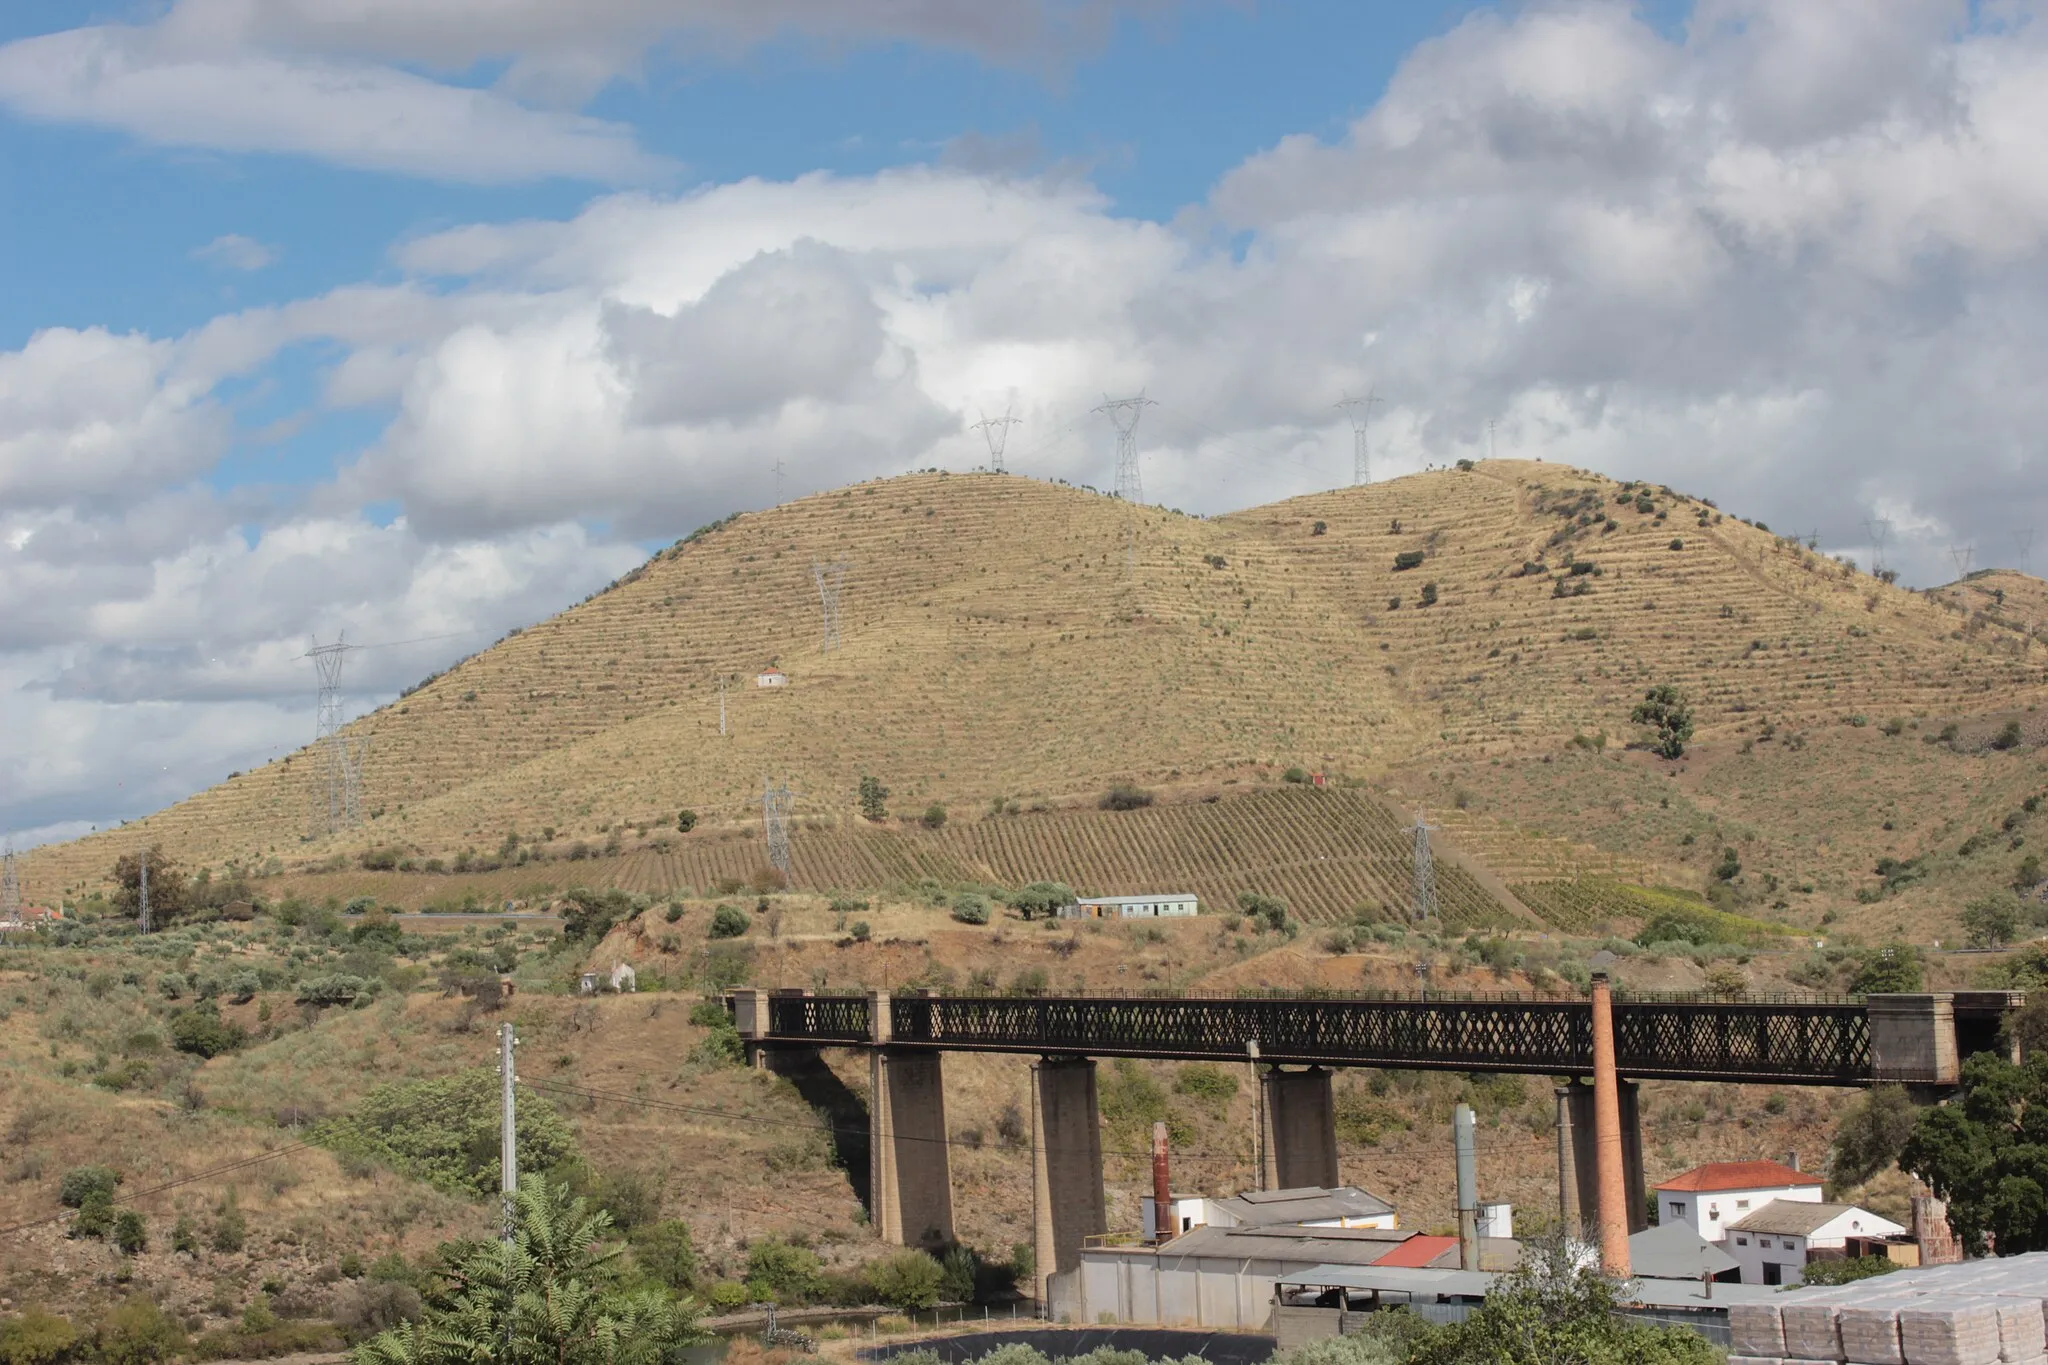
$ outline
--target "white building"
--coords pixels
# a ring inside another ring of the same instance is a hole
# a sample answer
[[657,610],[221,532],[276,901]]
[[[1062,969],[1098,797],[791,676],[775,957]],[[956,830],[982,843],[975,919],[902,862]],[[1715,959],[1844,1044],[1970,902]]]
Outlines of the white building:
[[777,667],[771,665],[756,676],[756,684],[758,688],[769,688],[786,686],[788,680],[787,675]]
[[1656,1186],[1659,1224],[1682,1223],[1692,1227],[1706,1242],[1723,1242],[1728,1225],[1777,1200],[1818,1204],[1822,1199],[1823,1180],[1776,1161],[1708,1162]]
[[1739,1265],[1743,1284],[1799,1285],[1808,1261],[1871,1254],[1869,1244],[1903,1236],[1905,1227],[1856,1206],[1799,1200],[1777,1200],[1727,1225],[1724,1247]]
[[1145,895],[1125,896],[1083,897],[1059,910],[1059,916],[1069,918],[1116,918],[1121,919],[1194,916],[1198,914],[1198,898],[1190,893],[1154,893]]

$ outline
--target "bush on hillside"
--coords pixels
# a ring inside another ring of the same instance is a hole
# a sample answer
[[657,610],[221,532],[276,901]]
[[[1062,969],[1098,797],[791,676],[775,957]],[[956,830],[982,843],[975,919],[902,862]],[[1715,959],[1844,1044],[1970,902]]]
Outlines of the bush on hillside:
[[921,816],[920,822],[927,830],[937,830],[942,828],[947,820],[947,809],[941,802],[931,802]]
[[889,1306],[908,1311],[933,1308],[939,1302],[943,1271],[940,1263],[923,1250],[902,1249],[869,1264],[865,1269],[865,1279],[874,1299]]
[[1398,572],[1410,570],[1423,564],[1426,557],[1425,552],[1420,550],[1398,552],[1393,561],[1393,569]]
[[1115,811],[1126,811],[1148,807],[1153,804],[1153,794],[1132,784],[1116,784],[1110,788],[1099,803],[1101,809]]
[[[317,1140],[339,1152],[371,1158],[453,1194],[495,1194],[499,1184],[499,1081],[494,1068],[477,1068],[448,1076],[387,1084],[372,1089],[348,1116],[326,1122],[316,1132]],[[573,1132],[551,1103],[521,1086],[517,1095],[515,1137],[520,1172],[552,1172],[576,1155]]]
[[1868,950],[1862,955],[1850,984],[1851,991],[1860,994],[1900,993],[1919,993],[1923,988],[1923,971],[1918,951],[1910,944],[1895,941],[1880,948]]
[[2019,935],[2021,923],[2021,907],[2016,896],[2009,892],[1999,892],[1970,901],[1964,908],[1959,917],[1971,947],[1999,947],[2011,942]]
[[0,1324],[0,1365],[59,1365],[73,1356],[81,1340],[81,1333],[69,1320],[36,1305],[30,1305],[19,1314]]
[[1432,581],[1424,584],[1419,597],[1418,606],[1427,607],[1435,605],[1438,600],[1438,587],[1436,582]]
[[374,993],[372,986],[361,977],[344,973],[336,973],[304,981],[299,987],[295,998],[297,1003],[319,1007],[354,1004],[357,1000]]
[[1239,909],[1253,921],[1257,929],[1278,931],[1284,930],[1288,922],[1288,905],[1283,898],[1250,891],[1240,893],[1237,898]]
[[1991,748],[2002,751],[2010,750],[2018,746],[2022,740],[2022,730],[2020,722],[2016,719],[2007,721],[2000,731],[1990,742]]
[[676,826],[679,832],[687,834],[694,830],[700,820],[696,811],[689,809],[683,809],[678,812],[676,820]]
[[710,938],[725,939],[740,937],[748,931],[751,921],[745,912],[736,905],[722,902],[714,911],[709,930]]
[[963,892],[953,899],[950,912],[953,919],[961,923],[971,925],[986,925],[990,920],[992,907],[988,896],[973,892]]
[[1677,687],[1668,683],[1654,686],[1647,690],[1643,700],[1634,707],[1631,718],[1634,723],[1650,726],[1655,733],[1651,748],[1666,759],[1676,759],[1683,756],[1686,744],[1694,735],[1694,721],[1689,702]]
[[124,1178],[109,1166],[96,1164],[72,1168],[64,1173],[60,1180],[59,1201],[64,1207],[78,1209],[95,1194],[110,1201]]
[[598,942],[617,924],[643,908],[630,894],[615,888],[600,892],[578,886],[564,895],[566,903],[562,910],[564,939],[568,942],[590,944]]
[[171,1044],[179,1051],[209,1059],[238,1049],[246,1040],[246,1034],[240,1026],[221,1018],[217,1007],[209,1000],[174,1014],[170,1021]]
[[864,818],[874,823],[880,823],[887,818],[886,800],[890,793],[888,788],[877,778],[871,775],[863,775],[858,786],[858,803]]

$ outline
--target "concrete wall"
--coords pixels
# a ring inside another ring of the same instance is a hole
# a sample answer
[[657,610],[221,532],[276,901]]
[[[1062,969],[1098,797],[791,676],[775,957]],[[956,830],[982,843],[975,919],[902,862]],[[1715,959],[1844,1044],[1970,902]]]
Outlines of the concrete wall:
[[1076,1323],[1095,1324],[1109,1313],[1117,1322],[1243,1330],[1266,1330],[1273,1312],[1273,1282],[1288,1271],[1290,1263],[1215,1257],[1160,1257],[1148,1248],[1099,1248],[1084,1251],[1069,1293],[1053,1292],[1054,1313]]
[[1078,1268],[1083,1239],[1107,1232],[1095,1063],[1085,1058],[1044,1059],[1033,1066],[1034,1246],[1041,1301],[1046,1301],[1045,1279]]
[[1265,1188],[1286,1189],[1309,1187],[1334,1188],[1340,1184],[1331,1072],[1320,1067],[1291,1072],[1275,1066],[1265,1073]]
[[882,1046],[871,1050],[870,1123],[870,1171],[873,1220],[879,1237],[891,1243],[935,1249],[954,1241],[941,1053],[898,1052]]

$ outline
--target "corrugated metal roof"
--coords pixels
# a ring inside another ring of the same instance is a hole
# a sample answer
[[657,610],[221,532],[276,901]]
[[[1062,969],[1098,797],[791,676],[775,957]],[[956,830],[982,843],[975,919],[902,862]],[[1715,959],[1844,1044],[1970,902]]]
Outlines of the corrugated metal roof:
[[1722,1248],[1704,1239],[1690,1225],[1674,1223],[1648,1228],[1629,1237],[1628,1242],[1632,1271],[1639,1277],[1698,1280],[1702,1274],[1718,1274],[1738,1268],[1738,1262]]
[[1343,1186],[1333,1188],[1305,1187],[1271,1191],[1246,1192],[1228,1199],[1216,1201],[1218,1206],[1247,1224],[1298,1223],[1346,1218],[1378,1218],[1395,1212],[1389,1203],[1357,1187]]
[[1377,1266],[1419,1268],[1428,1266],[1441,1254],[1458,1249],[1458,1238],[1450,1236],[1417,1235],[1391,1249],[1373,1264]]

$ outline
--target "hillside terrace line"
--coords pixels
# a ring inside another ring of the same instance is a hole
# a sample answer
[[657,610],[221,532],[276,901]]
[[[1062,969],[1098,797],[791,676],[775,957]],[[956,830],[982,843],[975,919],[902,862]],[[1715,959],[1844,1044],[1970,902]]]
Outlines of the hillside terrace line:
[[[934,1248],[954,1240],[941,1057],[947,1051],[1033,1054],[1034,1235],[1042,1303],[1053,1279],[1073,1273],[1085,1238],[1106,1232],[1095,1062],[1101,1056],[1262,1064],[1261,1187],[1339,1186],[1331,1068],[1344,1066],[1549,1075],[1567,1080],[1556,1088],[1561,1210],[1568,1219],[1599,1220],[1604,1243],[1646,1223],[1637,1084],[1642,1079],[1846,1087],[1898,1082],[1924,1100],[1955,1088],[1966,1056],[2000,1049],[2003,1015],[2025,1003],[2023,992],[1972,991],[1841,999],[1613,998],[1601,978],[1593,1000],[1271,993],[1250,997],[945,995],[937,992],[842,994],[751,988],[728,993],[728,1008],[753,1065],[786,1072],[816,1065],[821,1047],[859,1048],[869,1054],[869,1184],[872,1222],[884,1240]],[[1596,1143],[1596,1012],[1611,1020],[1612,1053],[1607,1139]],[[1626,1199],[1598,1199],[1612,1147],[1618,1146]]]

